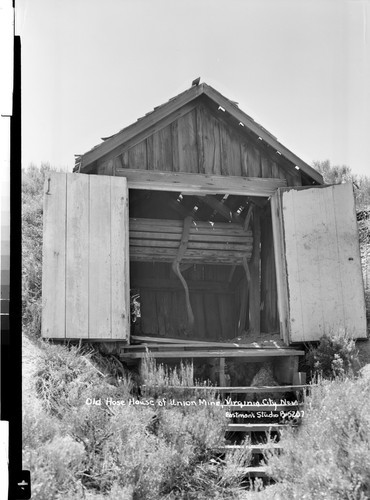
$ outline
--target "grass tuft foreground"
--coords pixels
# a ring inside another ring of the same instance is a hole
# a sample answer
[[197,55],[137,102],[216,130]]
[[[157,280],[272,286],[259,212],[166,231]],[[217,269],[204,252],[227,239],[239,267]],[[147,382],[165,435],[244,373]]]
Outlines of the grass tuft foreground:
[[[23,467],[31,471],[33,500],[148,500],[195,499],[280,500],[292,499],[365,500],[370,498],[370,364],[357,375],[346,376],[355,358],[355,347],[349,339],[339,344],[326,340],[320,350],[311,353],[312,368],[331,376],[333,380],[321,380],[308,399],[302,425],[297,429],[287,429],[282,436],[283,453],[266,457],[268,472],[276,483],[267,487],[257,480],[246,489],[240,469],[249,465],[251,456],[247,449],[228,452],[222,460],[214,456],[212,449],[223,444],[226,421],[224,409],[214,406],[174,406],[108,405],[107,400],[121,401],[151,399],[157,402],[162,398],[189,399],[186,385],[194,385],[192,366],[184,365],[178,369],[167,369],[148,358],[140,375],[127,373],[117,359],[102,354],[92,347],[83,347],[56,345],[40,340],[41,308],[42,224],[42,189],[44,176],[51,168],[46,164],[40,169],[34,166],[23,172],[23,338],[24,376],[23,414]],[[215,400],[214,389],[207,387],[207,399]],[[146,385],[141,396],[138,392],[137,385]]]

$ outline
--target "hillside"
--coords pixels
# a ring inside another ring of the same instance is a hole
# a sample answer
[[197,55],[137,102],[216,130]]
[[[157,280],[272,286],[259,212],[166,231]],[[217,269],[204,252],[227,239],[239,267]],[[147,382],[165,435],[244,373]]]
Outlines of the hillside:
[[[329,355],[329,365],[338,376],[333,380],[322,380],[307,401],[305,418],[298,431],[289,430],[282,436],[283,454],[266,457],[274,485],[267,487],[257,481],[251,485],[243,483],[240,468],[250,464],[249,450],[229,452],[223,460],[214,457],[213,448],[224,443],[225,414],[216,407],[192,408],[149,408],[125,405],[118,408],[103,403],[109,397],[118,400],[139,400],[140,374],[129,374],[111,357],[104,355],[91,346],[81,348],[51,344],[40,340],[41,308],[42,224],[42,188],[44,175],[51,168],[45,164],[41,169],[33,166],[23,174],[23,444],[24,469],[31,469],[33,500],[119,499],[135,500],[196,499],[220,498],[245,500],[297,498],[339,500],[343,498],[363,500],[370,498],[370,398],[370,374],[368,366],[356,377],[351,372],[357,357],[354,349],[344,342]],[[177,385],[176,397],[187,394],[182,386],[194,382],[191,367],[183,365],[179,370],[167,372],[153,363],[149,368],[151,381],[163,380],[162,392],[155,394],[158,402],[163,395],[172,396],[167,385]],[[369,342],[362,342],[360,359],[363,366],[370,361]],[[104,400],[102,405],[87,404],[95,398]],[[368,238],[366,234],[361,241],[366,249]],[[214,401],[215,394],[210,390],[207,397]]]

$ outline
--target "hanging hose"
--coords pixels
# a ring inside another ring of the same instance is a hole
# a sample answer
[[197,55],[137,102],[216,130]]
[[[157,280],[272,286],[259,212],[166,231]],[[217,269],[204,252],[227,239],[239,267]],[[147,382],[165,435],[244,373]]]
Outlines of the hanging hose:
[[193,219],[189,216],[184,219],[183,231],[177,255],[175,259],[172,264],[172,269],[176,275],[180,280],[184,288],[185,292],[185,296],[186,304],[188,319],[188,327],[189,331],[192,331],[194,326],[194,316],[191,305],[190,300],[189,290],[186,281],[182,275],[180,269],[180,263],[183,258],[186,251],[189,239],[190,229]]

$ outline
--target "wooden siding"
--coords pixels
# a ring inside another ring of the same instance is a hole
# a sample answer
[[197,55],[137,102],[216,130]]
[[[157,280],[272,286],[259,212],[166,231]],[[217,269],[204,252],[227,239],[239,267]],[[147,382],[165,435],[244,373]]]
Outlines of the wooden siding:
[[291,342],[313,341],[318,340],[325,333],[334,333],[345,330],[356,338],[366,338],[366,317],[357,228],[353,194],[351,183],[315,189],[283,190],[281,205],[283,217],[284,240],[289,301],[289,336]]
[[271,214],[269,209],[261,221],[261,331],[266,333],[279,332],[279,321],[277,307],[277,292],[274,250],[272,227]]
[[[151,334],[170,337],[186,338],[187,320],[184,290],[180,282],[171,269],[170,264],[162,263],[140,263],[132,262],[130,271],[132,288],[140,290],[141,300],[141,326],[134,333]],[[230,339],[236,336],[237,310],[234,291],[227,288],[227,281],[230,271],[229,266],[212,266],[194,265],[182,273],[186,278],[190,291],[190,300],[195,318],[195,325],[191,337],[199,339],[211,340]]]
[[73,174],[50,173],[45,182],[43,269],[43,293],[42,336],[50,338],[124,340],[128,340],[130,307],[129,286],[128,192],[126,179],[119,178]]
[[289,185],[293,186],[302,184],[300,171],[295,170],[294,166],[274,151],[261,144],[259,140],[247,133],[245,127],[231,124],[225,119],[222,111],[212,110],[204,103],[199,101],[197,105],[182,114],[178,113],[171,123],[165,122],[156,127],[155,131],[137,142],[132,138],[127,145],[122,144],[120,153],[115,152],[110,156],[105,156],[98,161],[97,173],[111,174],[112,168],[118,168],[140,170],[150,170],[186,173],[196,173],[216,175],[254,177],[286,179]]

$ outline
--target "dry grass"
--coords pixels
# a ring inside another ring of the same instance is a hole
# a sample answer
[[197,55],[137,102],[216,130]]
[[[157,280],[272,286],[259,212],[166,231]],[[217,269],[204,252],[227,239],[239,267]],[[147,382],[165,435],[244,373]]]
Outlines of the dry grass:
[[346,499],[353,500],[364,500],[370,497],[370,401],[368,397],[370,388],[370,377],[360,377],[359,379],[349,378],[339,378],[332,381],[322,380],[317,388],[312,388],[312,396],[307,400],[306,413],[302,425],[298,430],[290,429],[283,434],[282,443],[285,451],[279,456],[271,456],[268,463],[270,474],[278,481],[280,490],[284,490],[288,498],[298,498],[315,499],[322,498],[336,500]]

